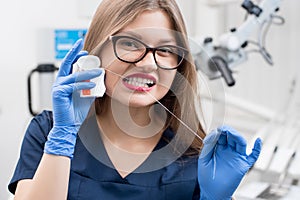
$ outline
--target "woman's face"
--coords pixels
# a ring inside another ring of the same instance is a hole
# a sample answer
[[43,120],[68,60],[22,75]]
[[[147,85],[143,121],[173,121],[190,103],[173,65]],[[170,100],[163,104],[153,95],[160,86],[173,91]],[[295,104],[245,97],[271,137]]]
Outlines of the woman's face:
[[[112,40],[110,40],[108,45],[105,46],[101,52],[100,56],[102,63],[102,67],[106,69],[106,76],[105,80],[106,90],[106,94],[112,98],[124,104],[134,107],[139,107],[152,105],[156,100],[159,100],[165,96],[171,86],[177,70],[167,70],[159,68],[155,62],[155,58],[158,63],[161,60],[165,59],[168,64],[173,65],[177,62],[178,57],[176,55],[172,58],[166,59],[162,56],[168,52],[161,51],[157,52],[155,57],[152,50],[148,51],[144,58],[135,63],[127,63],[117,58],[115,54]],[[176,45],[176,41],[172,29],[172,25],[167,14],[161,11],[145,11],[140,15],[131,23],[114,36],[127,36],[115,41],[118,55],[125,60],[129,61],[133,55],[139,58],[138,49],[136,55],[135,54],[135,49],[145,48],[137,41],[140,41],[149,47],[155,47],[167,45]],[[130,54],[126,52],[130,50]],[[138,40],[132,40],[132,38],[136,39]]]

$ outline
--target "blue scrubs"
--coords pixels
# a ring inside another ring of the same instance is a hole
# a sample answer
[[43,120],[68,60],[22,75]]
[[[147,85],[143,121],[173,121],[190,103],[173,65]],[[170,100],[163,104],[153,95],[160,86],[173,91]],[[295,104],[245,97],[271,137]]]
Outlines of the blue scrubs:
[[[78,135],[74,155],[71,164],[71,168],[68,195],[68,200],[94,200],[98,199],[113,200],[167,200],[180,200],[199,199],[199,188],[197,180],[197,156],[188,157],[183,156],[165,167],[150,172],[138,173],[134,172],[123,178],[119,174],[115,169],[100,161],[96,158],[90,152],[83,143],[81,136]],[[26,179],[32,179],[34,175],[43,154],[43,149],[49,132],[53,126],[52,113],[48,111],[44,111],[33,119],[29,125],[22,143],[20,157],[13,176],[8,187],[10,192],[14,193],[19,180]],[[104,160],[109,162],[109,158],[101,141],[98,149]],[[163,147],[168,144],[165,140],[161,139],[155,148],[154,151]],[[170,139],[174,134],[169,128],[164,132],[163,136]],[[87,121],[89,127],[96,125],[96,119],[93,117]],[[148,158],[139,168],[142,168],[145,163],[146,166]]]

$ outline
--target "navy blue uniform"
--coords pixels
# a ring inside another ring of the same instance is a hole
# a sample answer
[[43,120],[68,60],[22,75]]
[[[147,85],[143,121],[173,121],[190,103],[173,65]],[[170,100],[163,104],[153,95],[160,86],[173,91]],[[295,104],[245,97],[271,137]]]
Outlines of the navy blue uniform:
[[[96,149],[104,162],[100,162],[95,156],[95,151],[86,148],[86,142],[83,137],[78,136],[75,148],[74,156],[71,163],[71,168],[68,195],[68,200],[92,200],[96,199],[115,200],[120,200],[124,199],[131,200],[180,200],[199,199],[199,188],[197,180],[197,156],[191,157],[183,156],[165,167],[153,171],[140,173],[134,172],[123,178],[119,174],[115,169],[103,163],[110,162],[108,156],[102,143],[97,141],[98,145]],[[53,125],[52,113],[48,111],[44,111],[33,119],[29,125],[22,144],[20,156],[14,174],[8,187],[10,192],[14,193],[18,181],[24,179],[32,179],[43,154],[43,149],[49,133]],[[155,148],[154,151],[163,147],[168,143],[165,140],[161,139]],[[96,125],[96,119],[93,117],[87,121],[89,127]],[[164,137],[172,137],[173,133],[169,128],[163,134]],[[92,135],[85,138],[91,138],[92,141],[100,139]],[[138,169],[142,169],[149,159],[146,160]]]

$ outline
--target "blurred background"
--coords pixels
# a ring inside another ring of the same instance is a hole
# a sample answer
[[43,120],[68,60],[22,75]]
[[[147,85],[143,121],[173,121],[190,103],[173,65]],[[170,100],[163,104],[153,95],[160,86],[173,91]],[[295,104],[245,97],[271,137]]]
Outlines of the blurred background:
[[[300,74],[298,57],[300,42],[300,0],[294,0],[272,1],[280,3],[280,10],[276,13],[285,19],[285,24],[271,26],[265,41],[267,50],[272,57],[273,65],[269,65],[259,53],[249,53],[246,60],[234,67],[232,74],[235,80],[235,85],[231,87],[227,86],[223,78],[210,81],[210,85],[217,81],[222,83],[225,97],[222,101],[225,106],[225,115],[220,123],[225,123],[233,126],[241,132],[251,144],[253,138],[261,134],[266,141],[265,154],[249,176],[237,193],[237,199],[300,199],[298,182],[299,178],[299,151],[300,142],[299,137],[300,85]],[[0,199],[8,199],[12,198],[7,189],[8,183],[13,173],[19,154],[21,143],[27,126],[34,114],[39,112],[43,109],[51,109],[50,86],[55,76],[55,72],[64,54],[79,37],[84,37],[92,16],[101,0],[46,0],[42,1],[32,0],[11,0],[6,2],[0,8],[0,22],[2,26],[0,41],[1,46],[0,51],[1,58],[0,77],[1,89],[0,110]],[[223,34],[228,33],[231,29],[240,27],[246,20],[246,10],[241,7],[243,0],[177,0],[185,18],[190,38],[197,39],[199,47],[203,44],[201,38],[211,37],[216,45]],[[257,32],[255,28],[248,40],[257,40]],[[274,149],[282,149],[278,159]],[[264,1],[253,1],[257,6]]]

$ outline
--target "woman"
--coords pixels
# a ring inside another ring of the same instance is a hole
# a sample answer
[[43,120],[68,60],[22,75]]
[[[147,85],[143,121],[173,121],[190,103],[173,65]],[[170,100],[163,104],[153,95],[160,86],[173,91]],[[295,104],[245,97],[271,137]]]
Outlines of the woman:
[[[205,134],[196,113],[195,100],[197,96],[196,71],[190,56],[185,27],[181,14],[174,0],[103,0],[95,14],[85,40],[85,51],[81,51],[83,43],[80,39],[70,51],[63,61],[53,88],[53,112],[45,111],[33,119],[28,128],[22,146],[20,159],[9,187],[10,191],[15,194],[15,199],[159,199],[230,199],[246,172],[252,167],[259,155],[261,144],[258,139],[251,155],[246,155],[246,142],[241,136],[229,127],[221,127],[203,140]],[[72,65],[79,57],[87,55],[88,52],[99,57],[101,61],[101,69],[72,73]],[[79,98],[79,90],[93,88],[95,84],[85,81],[105,74],[105,78],[106,94],[100,98]]]

